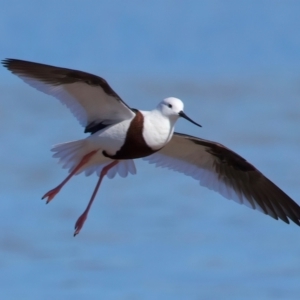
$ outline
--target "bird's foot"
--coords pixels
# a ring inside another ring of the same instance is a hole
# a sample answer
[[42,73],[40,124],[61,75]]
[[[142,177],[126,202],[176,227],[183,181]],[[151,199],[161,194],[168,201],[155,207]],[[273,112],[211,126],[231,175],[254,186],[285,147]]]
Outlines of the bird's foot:
[[42,198],[42,200],[46,198],[47,198],[46,203],[47,204],[53,199],[60,190],[60,187],[59,186],[47,192]]
[[79,235],[79,233],[83,226],[87,218],[87,212],[84,212],[78,219],[76,222],[75,227],[74,238],[78,233]]

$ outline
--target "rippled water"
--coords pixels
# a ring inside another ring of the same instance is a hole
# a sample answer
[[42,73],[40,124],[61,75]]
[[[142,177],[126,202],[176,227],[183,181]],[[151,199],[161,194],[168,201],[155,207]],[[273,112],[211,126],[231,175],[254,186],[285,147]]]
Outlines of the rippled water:
[[[296,225],[288,225],[226,200],[217,194],[201,187],[190,178],[162,169],[156,169],[141,160],[137,162],[138,174],[124,179],[105,180],[86,224],[79,236],[72,237],[74,222],[85,207],[96,182],[96,177],[76,176],[47,207],[39,198],[67,175],[51,156],[49,150],[52,144],[84,137],[82,130],[70,113],[55,100],[31,89],[1,68],[0,73],[1,158],[0,193],[1,197],[0,228],[0,291],[4,299],[298,299],[300,291],[300,231]],[[152,109],[162,98],[173,95],[184,99],[186,113],[202,125],[200,129],[183,120],[178,121],[177,131],[221,142],[246,158],[300,204],[300,188],[299,184],[300,114],[299,5],[295,2],[266,1],[252,2],[246,6],[237,1],[191,1],[187,4],[171,1],[138,3],[118,1],[106,2],[88,1],[72,5],[54,1],[42,7],[38,0],[25,3],[11,2],[1,12],[2,56],[27,59],[85,70],[104,76],[129,105],[143,109]]]

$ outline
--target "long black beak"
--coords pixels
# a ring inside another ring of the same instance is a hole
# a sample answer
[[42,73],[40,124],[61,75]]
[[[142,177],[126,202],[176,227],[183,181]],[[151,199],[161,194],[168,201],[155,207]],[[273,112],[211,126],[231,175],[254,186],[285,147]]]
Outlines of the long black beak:
[[194,124],[200,127],[203,127],[201,125],[195,122],[191,119],[182,111],[179,112],[179,116],[180,116]]

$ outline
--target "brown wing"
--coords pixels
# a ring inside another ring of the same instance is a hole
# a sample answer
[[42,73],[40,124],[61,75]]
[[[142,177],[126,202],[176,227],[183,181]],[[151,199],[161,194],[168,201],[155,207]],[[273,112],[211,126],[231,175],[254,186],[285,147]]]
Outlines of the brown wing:
[[67,106],[78,120],[82,126],[86,128],[85,132],[91,132],[111,124],[119,122],[125,119],[131,119],[136,115],[121,99],[112,89],[106,81],[102,78],[85,72],[69,69],[51,66],[43,64],[14,59],[6,59],[1,62],[6,68],[19,77],[25,82],[40,91],[58,98],[61,102]]
[[191,136],[178,133],[175,132],[170,142],[162,149],[158,152],[144,159],[161,167],[166,167],[185,174],[194,178],[199,181],[201,185],[218,192],[227,198],[267,214],[276,219],[280,219],[289,224],[289,219],[300,226],[300,206],[295,202],[285,193],[252,165],[243,158],[231,150],[220,144]]

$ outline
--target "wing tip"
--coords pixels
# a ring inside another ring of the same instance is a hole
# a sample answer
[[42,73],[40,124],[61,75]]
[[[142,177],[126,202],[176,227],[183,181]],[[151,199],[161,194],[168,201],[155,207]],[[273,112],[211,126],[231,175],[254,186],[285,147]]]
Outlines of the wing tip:
[[1,62],[4,67],[9,68],[9,66],[13,60],[14,59],[8,58],[4,58],[6,59],[2,59]]
[[19,62],[19,63],[23,61],[21,60],[10,58],[6,58],[1,60],[1,64],[10,71],[13,72],[13,68],[14,70],[13,66],[14,64]]

